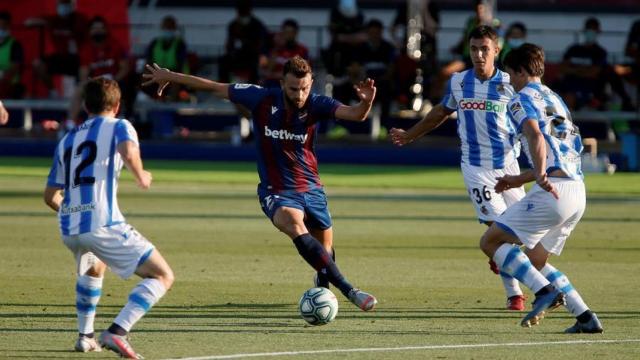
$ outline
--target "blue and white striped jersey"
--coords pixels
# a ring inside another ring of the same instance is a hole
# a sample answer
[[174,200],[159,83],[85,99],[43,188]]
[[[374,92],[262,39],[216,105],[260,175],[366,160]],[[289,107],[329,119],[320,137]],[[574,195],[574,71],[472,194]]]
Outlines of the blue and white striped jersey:
[[98,228],[126,221],[119,209],[116,196],[119,175],[124,163],[117,150],[117,145],[124,141],[132,141],[138,144],[137,132],[127,120],[114,118],[96,117],[89,119],[66,134],[56,148],[53,163],[48,177],[47,186],[64,188],[64,197],[58,215],[62,235],[75,235],[90,232]]
[[[560,168],[571,178],[575,180],[583,180],[580,155],[583,149],[582,142],[578,127],[573,124],[570,113],[562,99],[558,95],[543,84],[531,82],[520,91],[508,104],[509,119],[517,129],[518,133],[522,132],[523,123],[529,119],[537,121],[546,143],[546,156],[547,173]],[[522,137],[523,144],[526,144],[526,138]]]
[[476,78],[474,71],[470,69],[462,72],[453,74],[449,81],[441,104],[451,110],[457,110],[458,118],[458,134],[461,141],[462,163],[489,169],[501,169],[515,162],[519,154],[519,144],[516,140],[515,129],[506,117],[506,105],[514,94],[514,90],[509,83],[510,79],[507,73],[497,70],[494,76],[486,81],[482,81]]

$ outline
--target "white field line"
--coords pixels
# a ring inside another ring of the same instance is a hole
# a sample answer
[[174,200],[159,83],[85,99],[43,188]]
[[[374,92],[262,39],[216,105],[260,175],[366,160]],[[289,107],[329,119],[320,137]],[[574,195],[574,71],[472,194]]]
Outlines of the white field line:
[[335,349],[315,350],[273,352],[218,355],[171,359],[167,360],[206,360],[233,359],[263,357],[293,356],[304,355],[341,353],[372,352],[393,352],[398,351],[421,350],[456,349],[482,348],[489,347],[515,347],[526,346],[549,345],[597,344],[626,343],[640,342],[640,339],[613,339],[611,340],[575,340],[561,341],[539,342],[501,343],[470,344],[436,345],[413,346],[397,347]]

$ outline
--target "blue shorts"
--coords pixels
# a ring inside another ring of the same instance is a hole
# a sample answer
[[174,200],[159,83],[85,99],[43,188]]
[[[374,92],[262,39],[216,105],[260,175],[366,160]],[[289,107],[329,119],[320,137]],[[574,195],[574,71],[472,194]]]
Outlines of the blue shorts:
[[305,225],[309,228],[325,230],[332,226],[331,216],[328,209],[326,195],[322,188],[313,189],[307,192],[295,192],[273,193],[258,187],[258,195],[262,210],[272,221],[276,211],[280,207],[287,207],[299,209],[305,212]]

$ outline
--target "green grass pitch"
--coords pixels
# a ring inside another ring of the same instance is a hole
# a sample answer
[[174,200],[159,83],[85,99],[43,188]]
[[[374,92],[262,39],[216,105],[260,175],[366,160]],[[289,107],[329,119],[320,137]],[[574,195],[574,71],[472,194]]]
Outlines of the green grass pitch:
[[[488,270],[487,260],[477,247],[484,227],[476,222],[457,168],[386,167],[320,164],[333,217],[338,265],[351,282],[379,297],[377,311],[363,314],[338,293],[340,308],[335,323],[311,328],[299,317],[296,307],[300,295],[312,285],[312,273],[288,239],[274,228],[260,210],[255,193],[257,175],[253,163],[214,163],[147,161],[146,166],[154,175],[154,186],[147,192],[137,190],[125,170],[120,189],[120,206],[130,223],[155,244],[172,266],[177,277],[174,287],[133,330],[131,340],[137,351],[151,359],[285,352],[290,355],[267,354],[254,358],[374,359],[640,359],[640,174],[587,174],[588,201],[585,216],[569,239],[562,256],[551,261],[567,275],[605,325],[604,335],[566,335],[561,332],[575,321],[561,308],[548,316],[541,325],[527,330],[518,326],[522,314],[503,310],[505,298],[499,279]],[[42,194],[50,159],[0,158],[0,358],[23,359],[116,358],[112,352],[81,354],[71,352],[76,338],[74,260],[59,238],[55,214],[43,205]],[[137,280],[124,281],[108,272],[97,316],[97,332],[109,325]],[[312,353],[317,350],[335,350],[344,352]],[[369,348],[390,348],[386,351],[362,350]]]

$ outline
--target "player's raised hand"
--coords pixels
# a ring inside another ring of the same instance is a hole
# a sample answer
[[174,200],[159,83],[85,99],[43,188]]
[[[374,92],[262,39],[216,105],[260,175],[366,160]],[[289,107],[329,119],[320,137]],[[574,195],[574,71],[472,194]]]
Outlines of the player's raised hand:
[[401,146],[405,145],[412,142],[414,139],[410,137],[406,130],[394,128],[391,128],[390,131],[391,140],[394,145]]
[[7,111],[2,104],[1,102],[0,105],[0,125],[4,125],[8,122],[9,118],[9,115]]
[[523,184],[519,177],[514,175],[507,175],[503,176],[494,178],[498,181],[494,187],[495,193],[501,193],[506,190],[519,187]]
[[376,92],[376,88],[373,79],[368,78],[360,82],[356,85],[354,85],[354,89],[355,89],[357,94],[361,101],[371,104],[375,97]]
[[139,179],[137,179],[137,184],[141,189],[146,190],[150,188],[152,180],[152,176],[151,172],[144,170],[144,172],[143,170]]
[[146,86],[151,85],[155,83],[158,84],[158,88],[157,92],[158,96],[161,96],[164,90],[170,82],[170,77],[171,71],[165,68],[162,68],[154,62],[153,66],[148,64],[145,65],[145,69],[149,72],[142,74],[143,80],[142,86]]
[[551,193],[554,197],[554,198],[559,199],[559,195],[557,191],[551,182],[549,181],[546,173],[544,173],[536,175],[536,183],[544,190]]

